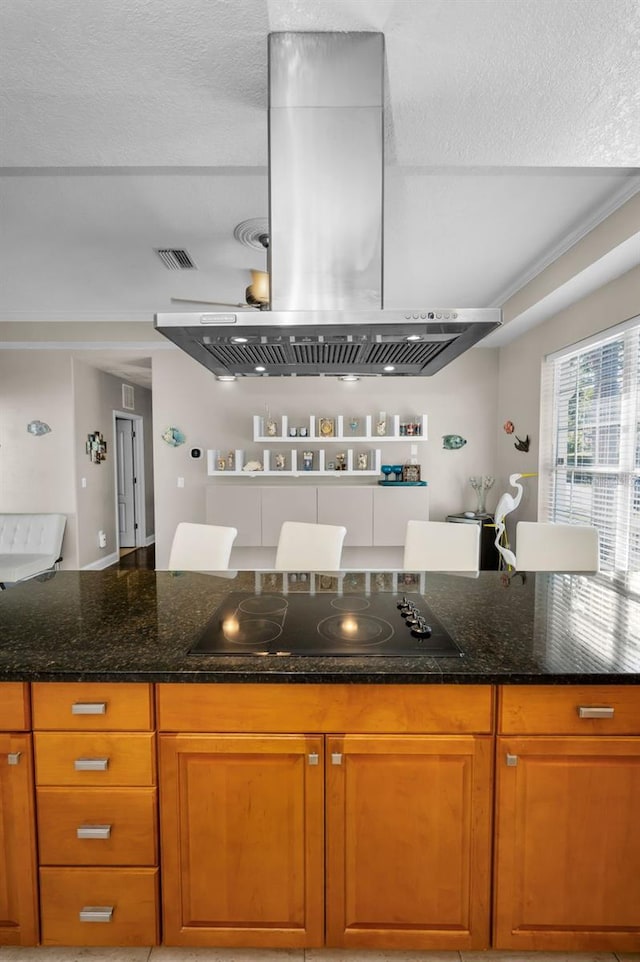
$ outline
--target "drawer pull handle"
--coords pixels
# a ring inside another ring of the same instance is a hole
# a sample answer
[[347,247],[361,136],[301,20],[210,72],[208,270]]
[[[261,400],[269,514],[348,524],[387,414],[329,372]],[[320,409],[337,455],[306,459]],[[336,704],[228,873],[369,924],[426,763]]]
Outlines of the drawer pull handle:
[[510,753],[506,753],[506,765],[509,767],[517,767],[518,763],[518,756]]
[[22,752],[18,752],[8,753],[7,758],[8,764],[14,766],[19,764]]
[[74,761],[74,769],[79,772],[92,771],[104,771],[108,770],[109,758],[79,758]]
[[331,754],[331,759],[332,765],[342,765],[342,760],[343,756],[342,753],[335,752]]
[[108,825],[87,825],[77,826],[76,833],[78,839],[100,839],[105,840],[110,838],[111,832],[111,825],[107,824]]
[[311,766],[317,766],[319,763],[319,754],[314,752],[308,754],[308,764]]
[[73,715],[102,715],[106,714],[107,706],[105,702],[98,702],[94,703],[84,702],[77,702],[72,704],[71,711]]
[[106,923],[111,922],[114,910],[113,906],[84,906],[79,913],[79,920],[83,922]]
[[611,707],[583,706],[579,706],[578,710],[579,718],[584,719],[613,718],[615,709]]

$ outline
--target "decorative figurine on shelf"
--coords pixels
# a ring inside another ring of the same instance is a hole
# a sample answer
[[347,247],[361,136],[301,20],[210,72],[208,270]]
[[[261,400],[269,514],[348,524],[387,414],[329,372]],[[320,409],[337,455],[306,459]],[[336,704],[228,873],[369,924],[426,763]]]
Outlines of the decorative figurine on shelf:
[[249,473],[262,471],[264,469],[260,461],[254,460],[249,460],[244,466],[242,470]]
[[471,476],[469,482],[476,493],[477,503],[475,513],[478,517],[486,514],[486,492],[490,490],[494,483],[494,477],[490,476]]
[[303,471],[311,471],[313,468],[313,451],[303,451]]
[[387,421],[386,412],[380,412],[376,424],[376,434],[379,436],[385,436],[387,432]]
[[346,470],[346,456],[344,453],[336,454],[335,463],[336,461],[336,470]]
[[358,454],[357,462],[359,470],[367,470],[368,464],[368,456],[366,452],[363,452]]
[[349,422],[349,426],[352,434],[356,433],[359,427],[359,422],[360,424],[358,417],[352,416]]
[[499,500],[495,511],[494,520],[496,531],[495,546],[508,568],[516,569],[516,557],[510,549],[505,524],[506,515],[512,512],[518,507],[523,495],[523,486],[517,482],[522,478],[534,477],[536,473],[516,473],[509,476],[509,484],[518,490],[515,496],[508,492],[503,493]]
[[216,466],[218,471],[222,471],[226,470],[226,461],[224,457],[218,457],[217,459]]
[[233,471],[235,466],[235,459],[233,451],[229,451],[227,457],[227,470]]
[[275,464],[276,470],[284,470],[285,466],[285,456],[281,453],[277,453],[275,457]]
[[272,437],[277,435],[277,425],[276,421],[272,418],[268,416],[266,423],[266,434]]

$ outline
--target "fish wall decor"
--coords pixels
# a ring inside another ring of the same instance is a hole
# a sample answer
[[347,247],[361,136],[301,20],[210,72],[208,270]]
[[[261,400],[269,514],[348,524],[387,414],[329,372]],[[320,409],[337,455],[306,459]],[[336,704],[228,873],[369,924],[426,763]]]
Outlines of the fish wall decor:
[[457,434],[450,434],[442,436],[443,446],[442,444],[443,449],[456,450],[461,448],[468,442],[463,437]]

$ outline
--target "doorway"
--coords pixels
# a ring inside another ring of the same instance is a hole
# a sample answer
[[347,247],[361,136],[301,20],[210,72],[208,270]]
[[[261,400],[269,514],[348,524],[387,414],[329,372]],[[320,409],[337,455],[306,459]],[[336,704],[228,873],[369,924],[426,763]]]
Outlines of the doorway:
[[143,420],[141,416],[114,411],[115,464],[116,482],[116,528],[118,543],[118,551],[120,555],[146,544],[144,455],[143,436]]

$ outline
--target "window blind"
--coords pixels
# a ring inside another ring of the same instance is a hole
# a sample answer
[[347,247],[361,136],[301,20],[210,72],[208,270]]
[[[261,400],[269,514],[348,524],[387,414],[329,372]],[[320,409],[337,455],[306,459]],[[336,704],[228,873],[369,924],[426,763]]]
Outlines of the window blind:
[[[564,352],[547,357],[543,366],[541,436],[547,439],[546,449],[541,453],[539,516],[541,520],[596,525],[600,539],[600,563],[602,572],[640,573],[640,316],[630,322]],[[627,588],[640,586],[635,578],[623,578]]]

